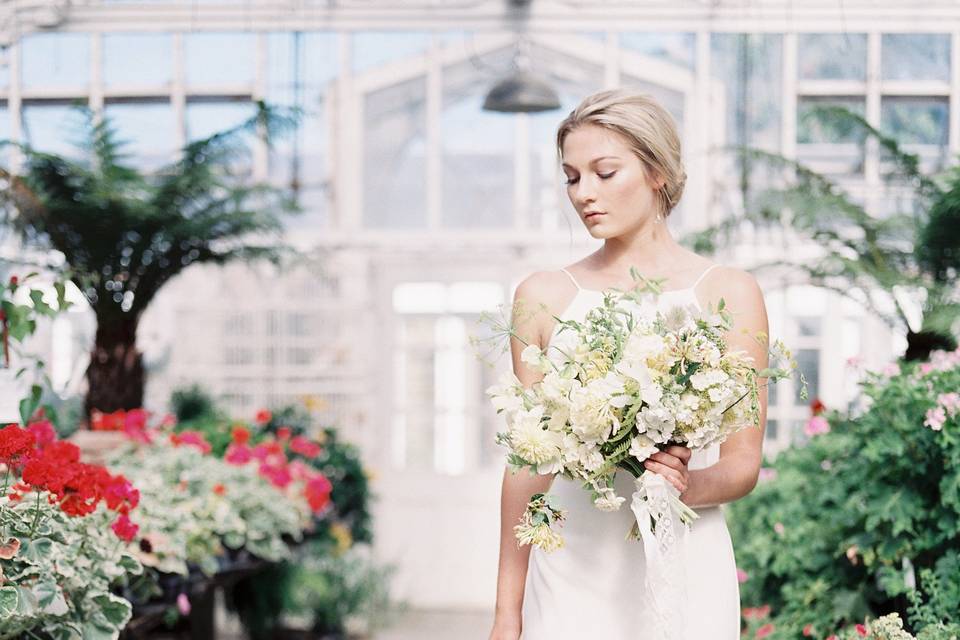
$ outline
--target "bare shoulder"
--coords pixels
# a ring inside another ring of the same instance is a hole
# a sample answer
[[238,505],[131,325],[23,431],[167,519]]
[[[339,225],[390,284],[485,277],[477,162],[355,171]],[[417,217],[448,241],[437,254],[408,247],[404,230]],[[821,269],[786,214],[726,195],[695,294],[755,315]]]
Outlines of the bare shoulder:
[[700,299],[714,306],[722,299],[726,307],[735,315],[765,315],[765,307],[762,290],[755,276],[747,271],[733,267],[717,264],[703,280],[698,289],[697,293]]
[[549,335],[555,322],[553,316],[559,315],[570,302],[577,291],[568,276],[561,271],[537,271],[532,273],[519,283],[514,293],[514,319],[518,325],[526,325],[527,332],[535,331],[539,339]]

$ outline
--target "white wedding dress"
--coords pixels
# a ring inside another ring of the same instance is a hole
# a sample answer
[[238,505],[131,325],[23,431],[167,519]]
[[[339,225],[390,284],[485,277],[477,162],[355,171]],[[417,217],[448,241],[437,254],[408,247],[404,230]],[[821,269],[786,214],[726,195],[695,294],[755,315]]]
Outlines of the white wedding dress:
[[[594,507],[589,494],[579,483],[557,475],[549,491],[567,511],[567,519],[559,529],[566,546],[549,554],[533,547],[530,554],[523,604],[522,640],[656,640],[664,636],[657,627],[646,595],[644,542],[624,539],[636,519],[630,508],[630,497],[634,490],[633,477],[623,469],[616,474],[616,494],[627,499],[618,512],[603,512]],[[677,579],[684,581],[683,628],[679,640],[737,640],[740,635],[739,594],[734,555],[722,508],[703,507],[696,509],[699,516],[688,533],[682,556],[672,560]],[[581,288],[572,275],[565,271],[577,287],[577,294],[559,318],[582,321],[590,309],[602,304],[603,292]],[[703,273],[693,287],[663,292],[656,303],[660,309],[683,303],[699,307],[693,290],[707,272]],[[691,470],[710,466],[719,460],[719,444],[694,453],[688,465]],[[569,330],[558,334],[559,324],[552,334],[551,345],[559,346],[574,335]],[[556,361],[561,357],[557,349],[548,349],[547,356]]]

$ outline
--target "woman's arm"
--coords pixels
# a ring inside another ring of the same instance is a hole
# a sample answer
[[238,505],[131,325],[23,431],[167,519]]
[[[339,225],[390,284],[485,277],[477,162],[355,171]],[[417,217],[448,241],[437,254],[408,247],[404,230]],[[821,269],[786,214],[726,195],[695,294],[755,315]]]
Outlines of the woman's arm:
[[[734,434],[721,444],[719,462],[707,468],[689,471],[689,488],[680,498],[692,508],[712,506],[734,501],[748,494],[756,485],[762,458],[762,447],[767,405],[766,379],[758,379],[760,405],[759,424],[742,430]],[[760,371],[768,366],[768,321],[762,293],[754,277],[750,274],[736,269],[725,268],[716,270],[703,284],[711,286],[707,298],[715,305],[722,297],[735,322],[727,337],[730,350],[743,350],[753,357],[755,367]],[[760,333],[764,338],[762,343],[756,339]]]
[[[504,472],[501,495],[501,515],[500,545],[495,620],[491,640],[517,640],[521,630],[521,612],[530,546],[518,546],[513,528],[519,521],[532,494],[548,491],[553,475],[531,475],[526,469],[514,474],[508,469]],[[514,373],[526,388],[543,378],[542,374],[532,370],[520,360],[520,354],[528,343],[543,346],[544,329],[548,326],[552,329],[552,319],[547,311],[542,308],[542,294],[548,274],[538,273],[530,276],[519,285],[515,293],[512,320],[516,332],[523,341],[515,337],[511,337],[511,353]]]

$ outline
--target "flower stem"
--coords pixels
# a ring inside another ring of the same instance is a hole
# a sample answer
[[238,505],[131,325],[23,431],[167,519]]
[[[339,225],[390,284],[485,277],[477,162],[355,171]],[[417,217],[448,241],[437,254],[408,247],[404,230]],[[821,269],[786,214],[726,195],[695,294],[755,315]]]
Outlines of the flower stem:
[[37,497],[35,508],[36,509],[35,514],[34,520],[31,527],[30,534],[30,538],[33,539],[37,527],[39,523],[40,515],[40,501],[41,495],[39,491],[36,491]]

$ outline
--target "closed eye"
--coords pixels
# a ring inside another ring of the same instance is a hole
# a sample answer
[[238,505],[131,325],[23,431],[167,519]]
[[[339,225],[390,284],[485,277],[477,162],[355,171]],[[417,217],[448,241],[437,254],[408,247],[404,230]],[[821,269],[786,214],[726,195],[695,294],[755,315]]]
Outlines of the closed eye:
[[[616,170],[605,174],[601,173],[596,174],[601,178],[605,180],[612,177],[616,174]],[[564,183],[569,186],[578,182],[579,178],[568,178]]]

